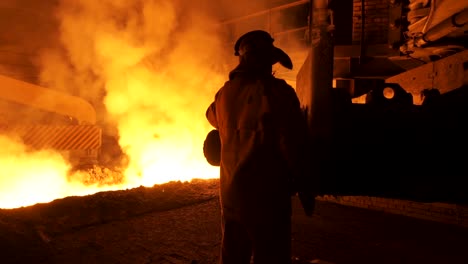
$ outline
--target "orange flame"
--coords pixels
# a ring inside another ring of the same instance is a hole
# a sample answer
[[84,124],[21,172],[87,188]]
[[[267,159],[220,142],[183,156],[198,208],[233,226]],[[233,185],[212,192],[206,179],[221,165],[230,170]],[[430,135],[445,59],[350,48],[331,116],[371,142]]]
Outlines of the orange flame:
[[73,195],[85,195],[94,193],[100,190],[106,190],[117,189],[117,186],[108,186],[101,189],[96,186],[87,186],[78,181],[69,181],[66,175],[70,167],[61,155],[54,151],[50,150],[30,151],[19,140],[0,135],[0,166],[2,169],[2,174],[0,188],[0,208],[13,208],[30,205],[43,202],[49,202],[57,198]]
[[66,176],[70,167],[61,155],[50,150],[27,151],[21,143],[5,137],[0,137],[0,145],[4,146],[0,153],[0,165],[4,174],[0,181],[0,208],[11,208],[49,201],[66,196],[91,194],[101,191],[130,188],[142,185],[149,186],[175,180],[187,181],[194,178],[218,178],[219,168],[208,165],[203,155],[202,146],[205,135],[211,129],[204,116],[206,108],[217,90],[224,81],[226,75],[222,65],[223,48],[216,33],[215,22],[201,15],[185,10],[179,12],[173,1],[165,0],[143,1],[83,1],[62,1],[57,11],[60,31],[59,42],[51,44],[48,50],[44,50],[41,55],[41,80],[43,85],[71,91],[97,105],[101,103],[106,109],[101,119],[116,125],[120,145],[129,158],[128,167],[124,168],[124,182],[117,185],[86,185],[79,181],[80,175]]

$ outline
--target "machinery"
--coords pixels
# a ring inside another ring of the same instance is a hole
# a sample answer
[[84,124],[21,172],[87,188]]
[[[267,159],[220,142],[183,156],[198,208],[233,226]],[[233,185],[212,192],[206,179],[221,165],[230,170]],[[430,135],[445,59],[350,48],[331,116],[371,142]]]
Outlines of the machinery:
[[[466,153],[468,146],[466,122],[468,114],[468,52],[466,44],[468,37],[468,1],[454,0],[283,0],[270,2],[268,9],[250,12],[246,7],[247,15],[225,20],[219,24],[224,27],[229,48],[237,37],[250,30],[261,29],[268,31],[275,39],[275,44],[285,49],[293,60],[295,67],[291,72],[276,71],[277,76],[285,79],[295,86],[310,128],[311,174],[317,177],[321,194],[344,195],[364,195],[407,199],[418,201],[435,201],[466,204],[468,200],[468,169]],[[63,152],[76,164],[93,164],[106,140],[96,123],[96,114],[92,106],[83,99],[0,75],[0,134],[17,134],[30,148],[52,148]]]
[[339,195],[358,195],[404,199],[416,201],[464,204],[468,203],[468,168],[465,155],[468,145],[466,122],[468,114],[468,51],[466,46],[468,35],[468,2],[453,0],[324,0],[298,1],[290,0],[272,7],[222,22],[233,40],[244,31],[255,29],[265,29],[274,37],[276,45],[286,49],[292,58],[296,69],[291,72],[276,71],[277,76],[285,79],[295,86],[310,128],[310,148],[312,155],[310,162],[311,175],[318,178],[320,194]]
[[[466,122],[468,114],[468,51],[465,46],[468,26],[468,3],[464,1],[388,1],[389,18],[398,10],[395,20],[390,20],[389,45],[397,52],[371,56],[372,48],[364,42],[359,43],[361,49],[357,56],[348,55],[346,67],[340,62],[333,45],[336,34],[329,18],[330,10],[326,2],[314,0],[311,10],[311,36],[313,36],[307,58],[297,76],[297,91],[304,108],[311,132],[312,170],[319,177],[321,194],[377,196],[431,202],[448,202],[462,204],[468,203],[466,153],[468,145]],[[372,1],[361,1],[361,11],[371,5]],[[397,30],[399,38],[391,38],[392,30]],[[360,21],[364,24],[365,14],[361,14]],[[388,65],[406,65],[398,68]]]
[[96,163],[101,144],[101,128],[96,125],[96,114],[92,105],[83,99],[60,92],[8,77],[0,74],[0,134],[21,140],[26,146],[32,149],[52,149],[60,152],[75,166],[91,165]]

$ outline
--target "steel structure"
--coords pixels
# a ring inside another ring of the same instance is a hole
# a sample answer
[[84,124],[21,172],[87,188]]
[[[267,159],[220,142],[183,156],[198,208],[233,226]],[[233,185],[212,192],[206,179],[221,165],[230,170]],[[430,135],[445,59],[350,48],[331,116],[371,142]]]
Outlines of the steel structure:
[[96,163],[102,142],[102,129],[96,125],[96,112],[90,103],[81,98],[29,83],[0,75],[0,134],[19,139],[28,147],[32,149],[51,149],[62,152],[66,152],[72,163],[77,166]]
[[[364,195],[426,201],[441,201],[459,203],[468,203],[466,156],[462,155],[468,147],[468,130],[465,126],[468,109],[468,61],[465,41],[467,24],[466,15],[468,5],[467,1],[434,1],[427,0],[387,1],[388,20],[381,22],[388,30],[388,43],[374,44],[367,42],[366,27],[372,16],[368,7],[373,5],[370,0],[360,1],[358,9],[352,7],[342,12],[352,12],[359,23],[360,35],[358,42],[347,45],[336,45],[335,40],[340,34],[333,23],[341,18],[335,16],[337,6],[326,0],[309,1],[292,1],[288,4],[226,21],[225,24],[242,23],[255,16],[268,15],[296,5],[302,5],[309,10],[311,20],[307,27],[308,37],[299,68],[296,68],[296,88],[310,129],[312,158],[310,162],[310,174],[318,178],[321,194],[352,195]],[[286,29],[290,32],[304,29],[300,27]],[[281,34],[272,29],[271,34]]]

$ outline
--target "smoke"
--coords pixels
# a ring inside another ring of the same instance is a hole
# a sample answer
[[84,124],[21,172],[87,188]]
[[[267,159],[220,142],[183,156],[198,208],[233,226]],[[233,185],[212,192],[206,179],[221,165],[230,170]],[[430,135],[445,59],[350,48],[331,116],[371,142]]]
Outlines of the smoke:
[[116,137],[122,150],[128,158],[128,163],[124,163],[128,183],[149,185],[170,180],[182,180],[197,177],[216,177],[217,170],[208,166],[202,154],[202,146],[204,137],[210,128],[205,119],[204,113],[218,88],[222,85],[227,74],[224,64],[225,53],[217,29],[217,22],[204,11],[187,5],[187,1],[152,0],[128,1],[104,0],[100,1],[61,1],[56,12],[60,30],[59,45],[43,51],[41,55],[41,83],[49,87],[60,87],[91,102],[98,111],[99,123],[104,129],[104,136]]
[[105,186],[97,185],[94,179],[90,184],[83,184],[83,179],[88,179],[97,175],[90,175],[86,172],[77,172],[69,177],[66,176],[70,171],[71,167],[65,159],[63,155],[54,150],[48,149],[36,150],[25,146],[21,139],[10,135],[0,135],[0,166],[2,170],[0,177],[0,208],[15,208],[40,203],[50,202],[58,198],[73,195],[87,195],[101,191],[122,189],[123,185]]
[[[216,10],[221,10],[222,13],[216,12],[222,22],[222,29],[224,37],[230,42],[226,49],[233,52],[232,46],[239,37],[249,31],[254,30],[263,30],[269,32],[275,40],[274,44],[285,51],[292,59],[294,67],[293,72],[277,64],[273,66],[273,70],[278,78],[284,79],[294,87],[298,70],[304,62],[307,55],[307,45],[309,37],[308,23],[309,9],[310,1],[292,0],[265,0],[255,1],[241,0],[236,2],[224,0],[216,1]],[[238,62],[235,60],[231,60],[231,67]]]
[[[7,195],[0,199],[4,203],[14,196],[9,194],[28,195],[32,196],[31,201],[17,204],[22,205],[70,195],[88,194],[100,190],[155,184],[175,180],[188,180],[194,178],[212,178],[218,176],[219,169],[208,165],[203,156],[202,147],[204,138],[211,128],[205,118],[205,111],[218,89],[225,82],[228,72],[238,60],[233,55],[233,42],[242,34],[255,29],[277,32],[287,17],[271,15],[244,21],[236,26],[220,25],[220,21],[258,11],[291,1],[233,1],[196,0],[192,1],[150,0],[127,1],[123,0],[53,0],[47,1],[9,0],[11,8],[28,13],[24,6],[32,6],[36,12],[27,19],[9,23],[21,26],[25,30],[14,30],[18,27],[3,25],[9,43],[16,47],[23,47],[26,53],[40,52],[35,63],[39,69],[39,80],[32,83],[80,97],[90,102],[97,112],[97,125],[103,129],[103,144],[99,158],[99,164],[120,169],[116,175],[125,174],[125,181],[111,186],[102,186],[113,182],[104,178],[105,169],[95,171],[103,181],[97,184],[93,176],[79,173],[69,174],[70,166],[61,154],[47,150],[33,152],[22,146],[20,142],[1,139],[4,146],[13,146],[10,152],[0,153],[2,166],[11,167],[2,177],[2,185],[10,191],[0,190]],[[35,109],[28,109],[18,118],[17,111],[7,110],[17,105],[1,104],[0,108],[16,115],[2,116],[4,124],[9,124],[17,120],[39,122],[43,113]],[[281,44],[278,37],[274,43],[288,52],[286,46]],[[42,182],[51,187],[35,188],[30,186],[41,186]],[[15,11],[5,20],[13,20]],[[39,113],[40,117],[31,120],[31,116]]]

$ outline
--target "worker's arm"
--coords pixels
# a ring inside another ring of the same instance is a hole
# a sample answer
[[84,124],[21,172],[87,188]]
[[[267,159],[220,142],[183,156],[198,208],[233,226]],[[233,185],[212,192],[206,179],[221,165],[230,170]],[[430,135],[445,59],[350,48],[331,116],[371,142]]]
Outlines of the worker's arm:
[[207,109],[205,114],[208,121],[214,128],[207,135],[204,142],[203,147],[203,152],[205,157],[210,165],[216,166],[220,166],[221,159],[221,143],[218,128],[218,124],[216,112],[216,104],[219,92],[215,95],[215,99],[210,105]]
[[218,127],[217,121],[216,118],[216,107],[215,102],[212,102],[208,108],[206,112],[206,117],[209,122],[213,127],[217,129]]
[[208,121],[215,129],[218,129],[218,124],[216,114],[216,102],[219,95],[220,91],[218,91],[215,96],[215,99],[210,105],[206,111],[206,114],[205,114]]

